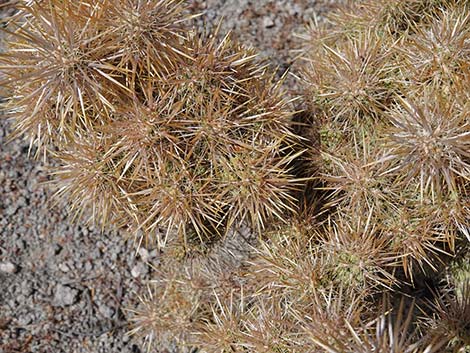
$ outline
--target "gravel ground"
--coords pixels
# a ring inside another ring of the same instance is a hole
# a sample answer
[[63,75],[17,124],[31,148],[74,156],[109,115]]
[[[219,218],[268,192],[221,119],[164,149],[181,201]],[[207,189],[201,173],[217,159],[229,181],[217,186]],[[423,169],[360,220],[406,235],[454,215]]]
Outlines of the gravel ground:
[[148,265],[144,262],[148,256],[136,255],[132,241],[126,241],[123,236],[110,232],[101,233],[97,230],[72,223],[64,205],[52,206],[52,194],[42,183],[48,180],[42,164],[28,158],[28,144],[20,141],[6,144],[7,124],[1,120],[0,131],[0,310],[0,352],[139,352],[138,342],[131,342],[126,335],[126,318],[122,307],[134,305],[134,291],[139,291],[144,281],[149,279]]
[[[53,205],[51,191],[42,183],[49,180],[43,164],[28,157],[28,143],[21,141],[6,142],[9,131],[8,123],[0,118],[0,353],[27,352],[97,352],[141,352],[141,343],[137,338],[127,336],[128,313],[124,309],[136,306],[135,292],[139,292],[152,277],[151,267],[146,262],[158,263],[158,252],[153,249],[143,249],[136,255],[133,241],[116,232],[105,232],[71,222],[65,204]],[[261,56],[267,58],[283,71],[292,65],[292,55],[290,51],[298,45],[292,33],[302,31],[302,26],[316,13],[321,14],[329,10],[335,1],[293,0],[210,0],[204,1],[190,0],[191,11],[204,13],[203,19],[210,29],[223,17],[222,33],[231,30],[235,39],[261,50]],[[166,351],[178,351],[175,347]]]

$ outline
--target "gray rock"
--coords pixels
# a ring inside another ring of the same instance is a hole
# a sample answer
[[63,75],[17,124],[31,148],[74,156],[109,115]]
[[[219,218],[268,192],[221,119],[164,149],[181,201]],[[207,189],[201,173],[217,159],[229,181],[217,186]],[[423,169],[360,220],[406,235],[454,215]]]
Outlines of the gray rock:
[[18,304],[18,302],[14,299],[10,299],[12,300],[8,300],[8,304],[10,308],[10,309],[15,310],[17,308]]
[[146,275],[149,271],[148,265],[144,263],[140,262],[139,261],[131,270],[131,274],[134,278],[138,278]]
[[272,18],[268,17],[265,17],[263,20],[263,26],[266,28],[271,28],[275,26],[275,23]]
[[56,287],[52,304],[54,306],[62,307],[67,306],[74,304],[77,300],[79,292],[77,290],[70,287],[60,284],[56,286]]
[[159,250],[157,249],[152,250],[149,254],[149,257],[152,258],[154,258],[158,256],[159,254]]
[[62,248],[59,244],[53,244],[52,249],[54,255],[58,255],[61,252]]
[[8,206],[5,212],[8,216],[11,216],[15,214],[18,209],[18,205],[14,204],[9,206]]
[[138,253],[140,256],[142,260],[142,261],[147,262],[150,257],[148,250],[143,247],[141,247],[138,251]]
[[32,284],[29,282],[23,282],[21,285],[21,293],[26,297],[30,296],[33,292]]
[[58,266],[58,267],[62,272],[66,273],[70,271],[70,270],[69,266],[65,263],[60,263]]
[[18,267],[14,264],[11,262],[7,261],[5,262],[1,262],[0,265],[0,272],[8,273],[9,274],[13,274],[17,272],[18,271]]
[[99,305],[98,309],[99,311],[105,318],[110,319],[114,316],[115,312],[115,310],[114,308],[104,304],[100,305]]
[[24,315],[19,317],[18,322],[20,326],[25,326],[30,324],[33,320],[33,319],[32,315]]
[[27,206],[27,201],[25,197],[24,196],[20,196],[17,201],[17,205],[20,207],[24,207]]
[[84,269],[85,267],[85,271],[89,272],[93,269],[93,265],[90,261],[86,261],[88,262],[85,262]]

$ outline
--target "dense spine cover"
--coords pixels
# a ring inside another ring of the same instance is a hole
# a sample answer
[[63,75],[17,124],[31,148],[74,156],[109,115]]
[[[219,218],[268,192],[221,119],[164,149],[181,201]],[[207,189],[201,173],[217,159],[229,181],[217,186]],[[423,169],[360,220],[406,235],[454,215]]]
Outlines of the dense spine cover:
[[299,139],[290,130],[292,113],[278,81],[252,50],[235,43],[227,36],[219,40],[217,30],[211,34],[192,33],[185,2],[172,0],[152,1],[48,1],[21,2],[18,6],[19,12],[8,24],[7,52],[0,56],[4,85],[10,92],[4,109],[15,124],[14,135],[27,135],[38,154],[51,155],[60,163],[54,174],[59,196],[68,198],[72,212],[104,227],[115,226],[144,236],[162,246],[170,239],[186,240],[197,237],[203,242],[224,234],[233,226],[248,223],[259,233],[270,218],[284,219],[295,210],[292,192],[298,186],[290,171],[290,164],[297,154],[293,147]]
[[[77,215],[92,207],[91,220],[156,236],[161,246],[176,232],[188,245],[194,238],[209,242],[214,233],[227,234],[229,229],[248,224],[261,236],[249,256],[238,262],[236,250],[226,249],[219,258],[209,245],[201,252],[179,254],[177,247],[168,246],[148,293],[140,295],[141,305],[133,311],[133,333],[144,335],[150,348],[167,339],[206,352],[385,352],[396,353],[467,352],[470,345],[469,225],[470,213],[470,109],[469,104],[470,10],[465,0],[368,0],[347,2],[323,22],[310,27],[301,51],[303,62],[299,75],[303,83],[306,121],[293,127],[289,102],[268,68],[257,61],[255,53],[218,34],[198,35],[190,32],[183,1],[64,1],[46,0],[21,3],[20,12],[9,25],[9,51],[0,56],[3,80],[11,95],[5,107],[16,124],[15,135],[26,134],[43,155],[51,154],[61,163],[54,175],[60,184],[58,193],[67,197]],[[315,189],[305,188],[304,200],[314,201],[300,206],[292,195],[301,181],[291,176],[298,162]],[[274,218],[289,222],[268,224]],[[295,130],[306,137],[302,140],[291,131]],[[308,150],[294,163],[304,147]]]

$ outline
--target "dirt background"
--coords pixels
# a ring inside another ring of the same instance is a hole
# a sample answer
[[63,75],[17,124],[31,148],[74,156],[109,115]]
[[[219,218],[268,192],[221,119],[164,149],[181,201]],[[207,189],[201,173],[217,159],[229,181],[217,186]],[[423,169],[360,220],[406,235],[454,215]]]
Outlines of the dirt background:
[[[148,262],[158,265],[158,253],[155,249],[143,248],[136,254],[133,241],[116,232],[105,232],[73,222],[68,216],[66,206],[52,204],[52,193],[44,183],[48,178],[45,165],[28,157],[28,142],[18,140],[8,143],[9,123],[0,118],[0,353],[28,352],[67,353],[141,352],[142,342],[127,335],[129,313],[124,309],[136,306],[136,295],[153,276]],[[294,55],[291,51],[299,47],[299,41],[294,34],[302,32],[305,25],[315,16],[322,16],[339,1],[291,0],[209,0],[205,1],[189,0],[190,10],[195,13],[203,12],[203,16],[195,22],[195,27],[211,29],[222,19],[221,35],[232,30],[233,37],[248,46],[253,46],[281,72],[292,68]],[[287,82],[292,88],[296,82],[291,78]],[[178,352],[177,347],[170,347],[166,351]]]

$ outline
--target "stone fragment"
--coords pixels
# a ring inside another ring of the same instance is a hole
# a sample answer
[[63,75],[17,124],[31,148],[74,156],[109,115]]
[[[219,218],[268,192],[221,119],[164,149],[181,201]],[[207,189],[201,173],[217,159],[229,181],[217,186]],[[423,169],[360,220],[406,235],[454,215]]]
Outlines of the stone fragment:
[[140,247],[138,251],[139,254],[142,260],[142,261],[147,262],[149,258],[149,254],[148,250],[142,247]]
[[110,319],[112,318],[115,312],[115,309],[105,304],[101,304],[98,309],[99,311],[105,318]]
[[145,276],[148,272],[148,265],[144,264],[146,263],[138,262],[131,270],[131,275],[135,278],[142,277],[140,276]]
[[7,261],[5,262],[1,262],[0,265],[0,272],[8,273],[9,274],[13,274],[17,272],[18,271],[18,267],[14,264],[11,262]]
[[268,17],[265,17],[263,20],[263,26],[266,28],[270,28],[274,27],[275,23],[272,18]]
[[53,306],[57,306],[61,307],[68,306],[74,304],[77,300],[78,294],[78,290],[77,290],[65,285],[60,284],[56,286],[56,287],[53,300],[52,303]]

